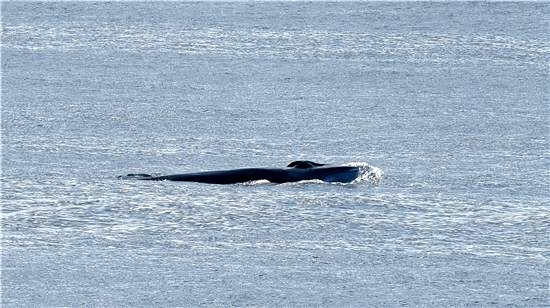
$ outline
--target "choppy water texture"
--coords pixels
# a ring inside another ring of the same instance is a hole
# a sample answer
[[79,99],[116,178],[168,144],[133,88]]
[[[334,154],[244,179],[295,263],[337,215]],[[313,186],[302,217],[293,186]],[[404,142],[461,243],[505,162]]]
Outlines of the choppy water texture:
[[[2,2],[2,306],[401,306],[549,306],[549,89],[549,3],[182,3]],[[327,163],[367,162],[385,173],[379,185],[366,181],[346,185],[319,183],[220,185],[116,180],[117,175],[140,172],[161,174],[248,167],[281,167],[298,158]]]

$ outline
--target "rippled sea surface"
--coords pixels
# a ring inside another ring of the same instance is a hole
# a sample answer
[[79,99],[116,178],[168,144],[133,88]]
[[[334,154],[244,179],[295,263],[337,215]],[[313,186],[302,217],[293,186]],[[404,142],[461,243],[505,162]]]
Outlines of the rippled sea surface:
[[[182,3],[151,2],[77,3],[2,2],[2,306],[433,306],[549,306],[550,213],[549,208],[549,25],[549,3]],[[308,183],[219,185],[119,180],[116,176],[129,173],[165,174],[249,167],[281,167],[298,158],[336,164],[353,162],[368,163],[385,173],[378,185],[369,180],[351,184]]]

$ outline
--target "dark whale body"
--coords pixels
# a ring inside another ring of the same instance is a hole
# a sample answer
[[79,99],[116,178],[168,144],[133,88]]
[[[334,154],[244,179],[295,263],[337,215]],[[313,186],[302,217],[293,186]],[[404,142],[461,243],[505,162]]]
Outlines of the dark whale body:
[[151,176],[147,174],[130,174],[122,178],[133,178],[141,180],[151,180],[160,181],[164,180],[177,181],[195,182],[215,184],[230,184],[241,183],[260,180],[267,180],[272,183],[278,183],[295,182],[307,180],[319,180],[327,182],[337,182],[346,183],[351,182],[357,178],[360,172],[359,167],[347,166],[329,166],[308,161],[296,161],[291,163],[285,168],[251,168],[204,172],[180,174],[161,176]]

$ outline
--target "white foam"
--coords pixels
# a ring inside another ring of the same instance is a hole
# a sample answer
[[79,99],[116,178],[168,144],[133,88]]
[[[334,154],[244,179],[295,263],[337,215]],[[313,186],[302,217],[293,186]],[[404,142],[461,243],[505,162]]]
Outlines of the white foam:
[[271,184],[271,182],[267,180],[263,179],[264,180],[260,180],[250,181],[242,183],[242,185],[249,186],[263,185],[267,184]]
[[343,165],[357,167],[361,170],[358,176],[352,183],[356,183],[363,182],[367,181],[374,185],[378,185],[384,176],[384,172],[379,168],[371,165],[365,162],[350,162]]

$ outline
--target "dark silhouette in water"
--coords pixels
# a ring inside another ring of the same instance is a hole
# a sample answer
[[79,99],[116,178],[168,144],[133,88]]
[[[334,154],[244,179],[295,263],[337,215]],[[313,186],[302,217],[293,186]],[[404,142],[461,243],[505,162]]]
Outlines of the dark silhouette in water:
[[160,180],[178,181],[195,182],[215,184],[229,184],[242,183],[251,181],[264,180],[274,183],[296,182],[306,180],[321,180],[327,182],[337,182],[346,183],[351,182],[359,176],[360,172],[359,167],[347,166],[333,166],[307,161],[294,161],[285,168],[249,168],[229,170],[201,172],[160,176],[152,176],[148,174],[129,174],[125,176],[119,176],[119,178],[130,179],[162,181]]

